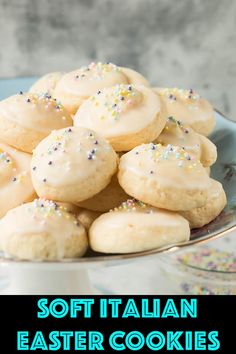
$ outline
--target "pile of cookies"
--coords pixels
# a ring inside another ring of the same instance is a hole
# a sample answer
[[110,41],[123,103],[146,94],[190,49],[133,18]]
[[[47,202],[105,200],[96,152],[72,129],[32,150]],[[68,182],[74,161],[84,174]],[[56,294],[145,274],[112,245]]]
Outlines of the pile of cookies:
[[210,177],[210,166],[217,160],[216,146],[206,137],[213,131],[215,122],[213,109],[209,102],[192,90],[165,88],[152,88],[146,79],[135,71],[112,64],[97,62],[68,73],[51,73],[38,80],[27,93],[20,92],[0,102],[0,162],[1,168],[0,183],[0,248],[6,256],[30,260],[50,260],[80,257],[84,255],[89,247],[98,252],[113,254],[144,251],[189,240],[191,228],[201,227],[217,217],[226,204],[226,197],[221,184]]

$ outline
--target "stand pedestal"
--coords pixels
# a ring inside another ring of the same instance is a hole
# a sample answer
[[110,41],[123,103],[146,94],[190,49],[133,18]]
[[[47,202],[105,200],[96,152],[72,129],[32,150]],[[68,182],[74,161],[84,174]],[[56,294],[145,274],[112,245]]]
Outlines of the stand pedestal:
[[96,294],[96,291],[92,288],[88,274],[88,270],[70,270],[66,271],[45,269],[18,269],[22,267],[11,267],[8,274],[9,278],[9,286],[4,289],[7,294],[32,294],[30,295],[36,294],[40,295],[44,294],[57,295],[55,294],[66,295],[74,295],[72,294],[85,295]]

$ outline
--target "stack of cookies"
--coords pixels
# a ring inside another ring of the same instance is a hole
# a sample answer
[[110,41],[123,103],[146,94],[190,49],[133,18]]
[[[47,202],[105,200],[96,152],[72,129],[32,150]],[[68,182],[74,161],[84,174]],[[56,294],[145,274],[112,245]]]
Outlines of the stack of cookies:
[[226,204],[226,198],[222,185],[210,177],[210,166],[217,160],[216,146],[206,137],[213,131],[215,123],[213,107],[194,91],[174,88],[152,88],[144,77],[135,71],[108,63],[97,62],[68,73],[50,73],[38,80],[27,93],[21,92],[0,102],[0,162],[1,166],[0,205],[0,248],[6,256],[30,260],[49,260],[82,257],[90,246],[94,251],[111,254],[139,252],[187,241],[190,237],[190,229],[204,226],[218,216]]

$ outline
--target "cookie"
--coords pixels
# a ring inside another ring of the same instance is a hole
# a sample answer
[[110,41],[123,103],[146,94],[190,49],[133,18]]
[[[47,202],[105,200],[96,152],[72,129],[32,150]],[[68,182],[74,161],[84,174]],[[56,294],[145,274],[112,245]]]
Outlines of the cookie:
[[192,129],[184,125],[181,121],[177,120],[173,117],[168,117],[166,125],[162,132],[159,136],[155,141],[155,143],[160,143],[165,146],[169,144],[182,147],[185,151],[193,154],[200,160],[204,167],[208,167],[215,163],[217,156],[217,152],[216,147],[209,139],[204,136],[197,133]]
[[122,84],[100,90],[81,105],[74,117],[74,126],[83,126],[87,128],[93,129],[106,138],[116,151],[128,151],[141,144],[150,142],[157,138],[165,126],[166,120],[160,111],[160,103],[156,95],[153,90],[147,87]]
[[82,201],[90,198],[97,194],[102,190],[110,183],[112,175],[116,173],[117,169],[118,158],[115,152],[109,144],[101,137],[97,133],[85,128],[72,127],[54,131],[37,146],[33,154],[31,166],[32,178],[33,184],[38,195],[47,199],[75,204]]
[[70,112],[71,114],[75,114],[82,102],[100,90],[106,87],[111,87],[117,84],[129,84],[131,83],[149,86],[147,80],[140,74],[131,69],[119,67],[111,63],[103,63],[99,62],[97,63],[93,63],[66,74],[60,79],[55,89],[54,94]]
[[140,252],[163,247],[167,245],[174,245],[180,242],[188,241],[190,236],[190,230],[188,221],[178,214],[173,212],[168,211],[149,206],[141,202],[132,200],[128,200],[119,207],[108,213],[102,215],[95,220],[89,231],[89,240],[91,248],[95,251],[106,253],[129,253]]
[[80,223],[84,226],[86,230],[90,230],[89,229],[94,221],[101,215],[101,212],[85,209],[81,209],[81,210],[77,212],[76,216]]
[[212,181],[209,177],[205,169],[195,156],[187,152],[182,148],[170,145],[166,146],[150,143],[152,144],[144,144],[123,155],[120,160],[118,176],[119,182],[126,193],[137,199],[154,206],[170,210],[190,210],[194,208],[202,206],[206,203],[208,192]]
[[208,175],[210,176],[211,174],[211,168],[210,167],[206,167],[205,169]]
[[30,169],[31,155],[16,150],[6,144],[0,143],[0,210],[0,217],[4,216],[6,212],[15,207],[25,202],[32,201],[36,196],[31,180]]
[[0,132],[1,140],[10,145],[20,150],[31,153],[32,151],[42,139],[49,135],[52,130],[66,127],[72,125],[72,120],[70,115],[60,103],[57,100],[46,94],[40,95],[29,93],[25,94],[21,93],[10,97],[0,102]]
[[188,90],[179,89],[175,88],[154,88],[154,90],[160,97],[163,104],[166,108],[167,117],[172,116],[178,120],[182,121],[184,125],[189,126],[195,131],[200,134],[206,136],[210,135],[214,128],[215,124],[214,110],[211,104],[207,100],[203,98],[194,91],[192,89]]
[[65,73],[61,72],[53,72],[45,75],[40,78],[30,87],[29,92],[34,93],[40,94],[45,93],[50,94],[48,95],[53,95],[54,93],[55,86],[56,86],[58,82],[62,77]]
[[80,207],[74,204],[70,203],[60,202],[55,203],[63,210],[76,216],[80,211],[81,209]]
[[74,215],[82,224],[85,228],[87,230],[88,230],[93,222],[97,217],[101,215],[101,212],[85,209],[70,203],[67,203],[57,202],[57,205],[59,205],[61,209],[65,211]]
[[1,244],[3,252],[8,256],[26,260],[60,260],[64,258],[74,258],[83,256],[87,249],[88,245],[87,235],[85,229],[72,214],[66,212],[53,202],[39,199],[31,203],[24,204],[8,212],[0,221],[0,226]]
[[188,220],[191,228],[199,228],[209,223],[213,220],[219,215],[226,205],[227,201],[225,193],[223,188],[220,182],[213,180],[212,185],[208,192],[207,202],[201,207],[193,209],[188,211],[183,211],[179,213]]
[[105,189],[104,189],[99,193],[93,197],[84,201],[83,201],[78,204],[79,206],[87,209],[96,211],[105,212],[110,210],[119,205],[123,202],[129,198],[129,197],[122,188],[119,183],[117,177],[117,175],[114,175],[111,180],[111,181]]

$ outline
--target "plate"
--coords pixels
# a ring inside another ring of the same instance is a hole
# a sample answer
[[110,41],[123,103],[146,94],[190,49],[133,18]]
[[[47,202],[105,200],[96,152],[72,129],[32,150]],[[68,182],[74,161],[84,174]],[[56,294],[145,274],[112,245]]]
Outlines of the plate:
[[[211,176],[222,183],[226,192],[228,202],[226,207],[220,215],[213,221],[209,224],[201,228],[192,231],[190,240],[187,242],[170,245],[157,249],[137,253],[117,255],[107,255],[90,252],[85,257],[77,259],[66,259],[58,261],[35,262],[23,261],[6,258],[0,253],[0,259],[1,263],[15,263],[27,266],[32,265],[41,264],[41,266],[45,265],[46,267],[54,265],[58,266],[61,265],[63,269],[76,269],[79,265],[79,268],[87,268],[91,266],[105,265],[112,265],[134,260],[141,257],[154,256],[160,253],[171,252],[191,246],[210,241],[223,236],[232,231],[236,230],[236,153],[236,122],[230,120],[217,110],[215,110],[216,122],[216,127],[210,138],[216,144],[218,151],[218,158],[216,163],[211,170]],[[0,99],[21,91],[27,91],[28,87],[35,81],[35,78],[24,78],[18,79],[0,80]]]

